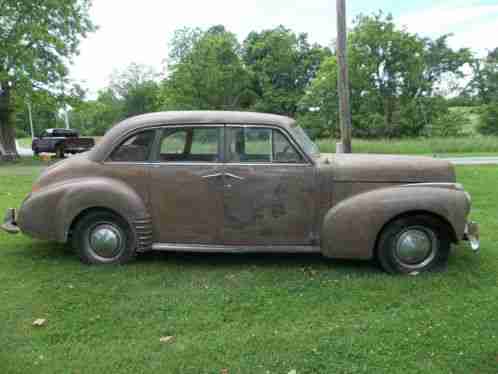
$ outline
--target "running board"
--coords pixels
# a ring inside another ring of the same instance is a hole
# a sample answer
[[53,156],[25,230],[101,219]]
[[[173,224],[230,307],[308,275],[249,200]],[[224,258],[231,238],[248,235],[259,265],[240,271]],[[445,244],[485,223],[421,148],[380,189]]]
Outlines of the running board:
[[197,244],[165,243],[154,243],[152,246],[152,250],[163,251],[194,252],[217,253],[320,253],[321,251],[320,247],[316,246],[311,246],[301,245],[297,246],[289,245],[262,245],[252,246],[242,245],[238,246],[232,245],[219,245]]

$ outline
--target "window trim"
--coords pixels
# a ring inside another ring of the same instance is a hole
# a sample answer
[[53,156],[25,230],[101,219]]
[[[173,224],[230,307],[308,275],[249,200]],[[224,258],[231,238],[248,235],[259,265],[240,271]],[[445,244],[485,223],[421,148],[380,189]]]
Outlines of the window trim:
[[[265,124],[238,123],[232,124],[223,123],[211,124],[201,123],[193,123],[155,124],[148,127],[142,127],[138,129],[132,129],[124,134],[114,142],[110,149],[100,163],[108,164],[125,165],[159,166],[168,165],[179,166],[183,165],[204,166],[222,165],[241,166],[289,166],[293,167],[314,166],[316,162],[307,154],[293,138],[287,129],[277,125]],[[217,162],[172,162],[152,161],[153,151],[148,160],[144,162],[135,162],[131,161],[125,162],[119,162],[110,160],[109,158],[116,148],[121,145],[123,141],[136,134],[146,131],[155,131],[155,137],[152,151],[156,150],[159,145],[161,130],[164,128],[183,128],[186,127],[222,127],[222,132],[223,142],[221,160]],[[227,162],[225,158],[226,142],[226,129],[231,127],[254,127],[267,128],[279,130],[294,147],[303,158],[303,163],[249,163]]]
[[[149,160],[150,164],[155,165],[220,165],[224,164],[225,158],[225,124],[186,124],[184,125],[163,125],[155,127],[156,133],[156,137]],[[220,129],[218,136],[218,154],[219,161],[161,161],[159,157],[163,130],[168,129],[172,129],[174,128],[186,129],[205,128],[216,128]]]
[[[103,163],[110,163],[119,165],[128,164],[142,164],[151,162],[151,158],[157,139],[157,133],[158,133],[156,128],[143,128],[145,129],[140,129],[128,133],[120,139],[112,149],[106,156]],[[146,132],[153,132],[153,136],[152,143],[150,146],[149,153],[145,161],[116,161],[111,159],[112,154],[117,150],[127,141],[133,137]]]
[[[270,137],[272,150],[270,158],[271,162],[241,162],[239,161],[233,162],[223,159],[224,163],[227,165],[247,165],[252,166],[261,165],[270,166],[268,165],[285,166],[309,166],[315,164],[309,158],[302,150],[299,146],[290,135],[287,130],[278,126],[270,125],[263,125],[241,124],[225,124],[225,131],[230,128],[261,128],[268,129],[272,130],[270,133]],[[293,163],[285,162],[273,162],[273,130],[279,131],[281,134],[301,157],[302,161]],[[227,136],[225,136],[225,150],[224,154],[227,155],[228,144],[227,143]]]

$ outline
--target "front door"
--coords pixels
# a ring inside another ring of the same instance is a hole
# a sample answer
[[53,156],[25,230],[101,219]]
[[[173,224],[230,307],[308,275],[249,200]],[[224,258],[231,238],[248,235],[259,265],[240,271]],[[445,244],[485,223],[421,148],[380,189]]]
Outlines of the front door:
[[313,225],[315,192],[315,170],[281,129],[257,126],[235,126],[227,125],[226,130],[225,153],[226,161],[224,173],[224,208],[223,243],[227,245],[310,245],[313,241]]
[[176,127],[168,126],[161,130],[154,162],[150,172],[151,199],[155,236],[162,243],[220,244],[221,231],[223,219],[223,166],[222,162],[223,144],[223,126],[200,125],[198,126],[180,126]]

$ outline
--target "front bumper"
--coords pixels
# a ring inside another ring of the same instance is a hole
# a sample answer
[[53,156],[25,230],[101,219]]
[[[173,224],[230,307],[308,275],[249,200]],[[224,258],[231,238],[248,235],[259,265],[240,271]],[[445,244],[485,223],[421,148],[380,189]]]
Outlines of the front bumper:
[[8,233],[12,234],[16,234],[20,232],[21,231],[16,221],[16,209],[12,208],[9,208],[6,212],[3,223],[0,227],[2,230]]
[[479,226],[477,222],[471,221],[466,224],[464,235],[464,240],[468,241],[472,250],[475,252],[479,252],[480,248]]

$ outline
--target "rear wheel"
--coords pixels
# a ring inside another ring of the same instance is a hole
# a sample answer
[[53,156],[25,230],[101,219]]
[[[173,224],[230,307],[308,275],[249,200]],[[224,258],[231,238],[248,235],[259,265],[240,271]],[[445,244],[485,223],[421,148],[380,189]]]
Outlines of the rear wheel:
[[383,231],[380,236],[377,249],[377,256],[380,263],[384,270],[390,273],[407,274],[416,274],[427,271],[446,264],[449,255],[451,243],[451,238],[447,225],[437,218],[427,215],[416,215],[398,219],[389,224]]
[[57,158],[62,159],[65,157],[65,152],[64,145],[61,144],[57,146],[55,150]]
[[74,228],[72,235],[72,246],[77,252],[82,262],[89,264],[123,264],[133,259],[135,255],[135,242],[134,235],[128,224],[123,218],[116,214],[108,211],[93,211],[79,219]]

